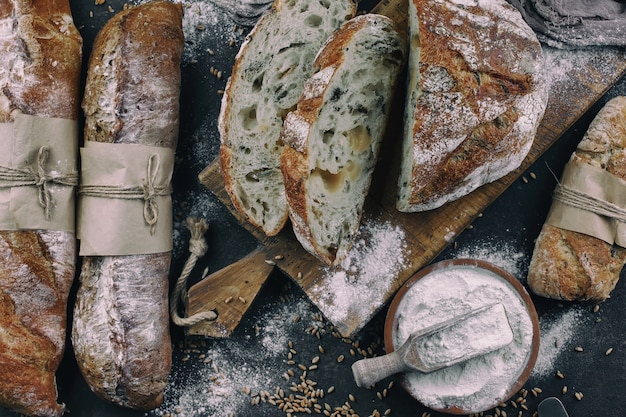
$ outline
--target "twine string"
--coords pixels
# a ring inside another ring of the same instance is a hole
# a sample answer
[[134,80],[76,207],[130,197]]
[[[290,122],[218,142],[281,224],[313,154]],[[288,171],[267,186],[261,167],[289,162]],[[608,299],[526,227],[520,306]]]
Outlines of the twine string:
[[200,312],[188,317],[182,317],[178,312],[181,299],[186,310],[187,308],[188,298],[187,281],[198,260],[208,252],[208,245],[205,239],[204,235],[208,229],[208,225],[205,220],[191,217],[187,219],[187,227],[191,233],[189,244],[190,255],[185,264],[180,276],[177,281],[170,297],[170,315],[173,323],[179,326],[190,326],[205,321],[212,321],[217,319],[217,314],[213,311],[206,311]]
[[39,204],[44,210],[46,220],[50,219],[54,201],[52,194],[49,188],[49,184],[55,184],[74,187],[78,185],[78,175],[76,172],[64,173],[51,172],[46,171],[46,166],[49,156],[49,149],[45,146],[41,146],[38,151],[36,163],[34,168],[22,169],[9,167],[0,165],[0,188],[6,188],[36,186],[38,190],[38,198]]
[[615,219],[621,222],[626,222],[626,210],[614,204],[597,198],[570,187],[565,186],[560,183],[556,187],[554,193],[554,199],[570,206],[584,210],[599,215]]
[[147,175],[140,186],[121,186],[99,185],[82,185],[79,189],[79,194],[92,197],[129,200],[143,200],[144,204],[143,211],[143,218],[147,225],[150,226],[150,233],[154,235],[158,218],[158,210],[157,197],[170,195],[171,191],[170,186],[159,186],[155,185],[160,168],[160,158],[159,154],[155,153],[148,158],[147,169]]

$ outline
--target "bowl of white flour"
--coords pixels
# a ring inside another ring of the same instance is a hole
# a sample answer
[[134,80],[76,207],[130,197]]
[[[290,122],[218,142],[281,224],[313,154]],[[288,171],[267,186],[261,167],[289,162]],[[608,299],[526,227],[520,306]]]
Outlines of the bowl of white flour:
[[[505,270],[482,260],[466,259],[455,259],[436,263],[421,270],[408,280],[394,297],[387,315],[385,327],[385,347],[388,354],[404,343],[412,333],[483,307],[499,303],[503,305],[513,334],[512,342],[501,348],[458,364],[429,373],[407,372],[401,375],[401,384],[407,392],[420,402],[431,409],[453,414],[466,414],[479,413],[495,407],[515,395],[527,380],[535,364],[539,347],[539,324],[536,310],[528,293],[520,282]],[[458,349],[461,353],[465,347],[462,341],[481,336],[470,332],[459,336],[458,341],[452,340],[446,349]]]

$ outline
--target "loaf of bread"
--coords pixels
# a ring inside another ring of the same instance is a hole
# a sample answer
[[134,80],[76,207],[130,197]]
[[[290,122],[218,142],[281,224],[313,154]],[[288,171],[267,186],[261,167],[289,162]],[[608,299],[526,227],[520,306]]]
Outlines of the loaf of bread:
[[[4,230],[0,235],[0,405],[29,416],[62,416],[66,406],[57,403],[57,391],[55,375],[65,349],[68,295],[74,278],[76,257],[76,239],[73,231],[46,230]],[[79,109],[79,89],[82,47],[82,38],[73,23],[68,0],[3,0],[0,4],[0,25],[3,29],[0,38],[0,53],[2,60],[0,67],[0,123],[13,123],[17,113],[46,118],[77,120]]]
[[304,81],[310,76],[315,55],[326,40],[336,29],[357,11],[352,0],[276,0],[271,10],[259,20],[242,45],[237,57],[223,97],[219,119],[219,129],[221,137],[220,160],[226,189],[235,208],[254,225],[260,228],[269,236],[277,234],[289,218],[282,176],[280,170],[280,157],[283,146],[279,139],[283,121],[288,112],[293,110],[302,92]]
[[411,212],[431,210],[464,196],[480,186],[505,176],[520,165],[530,149],[547,103],[548,92],[542,72],[543,56],[541,45],[518,11],[505,1],[411,0],[409,4],[409,23],[412,48],[409,56],[408,85],[401,170],[398,181],[397,210]]
[[[150,410],[161,405],[171,366],[171,343],[169,331],[168,296],[171,252],[115,256],[83,256],[73,320],[72,343],[80,370],[91,389],[101,398],[123,407],[139,410]],[[84,131],[86,141],[131,145],[136,144],[175,149],[178,139],[180,79],[180,61],[184,43],[181,5],[163,1],[156,1],[122,11],[109,20],[96,36],[89,62],[83,106],[86,119]]]
[[355,238],[383,138],[398,77],[405,61],[406,49],[405,39],[396,30],[392,21],[383,15],[367,14],[353,18],[341,27],[322,48],[314,63],[314,73],[306,82],[296,110],[288,114],[284,123],[281,138],[285,145],[281,159],[281,165],[291,220],[296,237],[307,250],[328,264],[336,264],[345,258]]
[[[533,292],[542,296],[561,300],[602,301],[608,298],[618,282],[623,267],[626,262],[626,248],[606,241],[586,233],[565,229],[545,222],[536,241],[528,272],[528,284]],[[595,117],[571,158],[570,163],[580,163],[604,170],[621,180],[626,182],[626,97],[620,96],[609,101]]]

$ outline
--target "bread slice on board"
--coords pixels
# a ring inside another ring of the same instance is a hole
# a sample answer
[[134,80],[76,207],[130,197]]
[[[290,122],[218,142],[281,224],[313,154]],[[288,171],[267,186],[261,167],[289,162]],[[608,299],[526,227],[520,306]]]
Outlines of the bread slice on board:
[[276,0],[271,10],[254,27],[239,51],[223,97],[218,125],[221,139],[220,155],[221,167],[226,189],[234,205],[253,225],[257,226],[270,236],[278,233],[287,221],[288,214],[282,177],[280,170],[280,156],[283,147],[279,138],[283,120],[289,111],[293,110],[301,94],[305,79],[311,75],[314,57],[328,37],[356,12],[355,4],[350,0]]
[[543,56],[541,45],[518,11],[503,0],[409,0],[409,20],[411,44],[402,164],[398,184],[397,209],[404,212],[413,212],[433,209],[467,194],[480,186],[502,177],[518,167],[530,149],[547,104],[548,92],[542,72]]
[[359,16],[347,22],[324,46],[315,60],[315,73],[306,83],[296,110],[287,115],[281,137],[286,144],[281,159],[281,168],[283,173],[290,216],[296,237],[307,250],[329,264],[339,263],[347,255],[359,226],[363,207],[381,145],[398,76],[405,62],[406,40],[399,35],[390,19],[380,15],[369,14]]
[[[528,282],[532,291],[539,295],[559,300],[602,301],[608,298],[618,282],[622,268],[626,262],[626,248],[617,244],[613,244],[592,235],[562,228],[546,221],[537,239],[529,267]],[[624,195],[626,184],[626,97],[618,96],[607,103],[595,117],[571,158],[569,163],[581,163],[604,171],[624,182],[613,191],[617,194]],[[554,200],[548,220],[556,207]],[[585,220],[573,220],[577,223]]]

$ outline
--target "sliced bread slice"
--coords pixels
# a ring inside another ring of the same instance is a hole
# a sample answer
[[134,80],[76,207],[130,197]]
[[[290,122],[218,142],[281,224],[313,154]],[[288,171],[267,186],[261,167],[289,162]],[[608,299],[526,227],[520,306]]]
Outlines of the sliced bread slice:
[[307,250],[328,264],[338,264],[344,259],[352,245],[359,226],[365,199],[368,192],[384,133],[398,76],[405,62],[406,42],[395,29],[392,20],[380,15],[369,14],[350,19],[325,45],[315,60],[315,74],[307,81],[296,111],[289,113],[285,121],[281,137],[286,145],[281,158],[281,164],[291,219],[296,237]]
[[261,228],[269,236],[277,234],[287,221],[288,213],[280,167],[280,156],[283,146],[279,139],[284,117],[294,108],[302,92],[304,81],[311,75],[315,56],[328,37],[356,12],[355,4],[350,0],[276,0],[271,10],[260,19],[241,46],[223,96],[219,121],[221,167],[226,189],[235,207],[254,225]]

